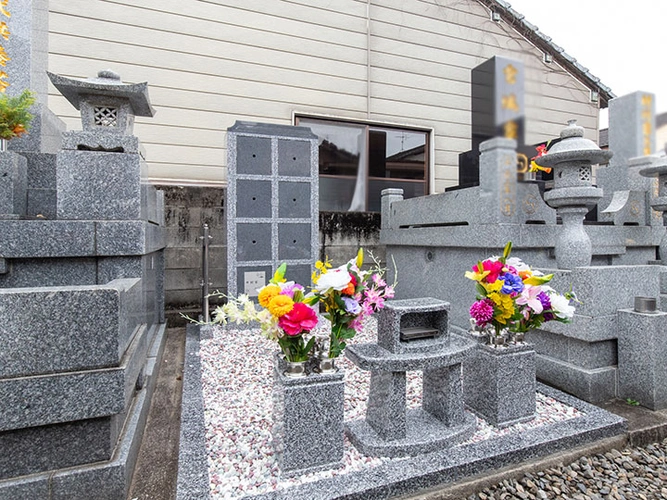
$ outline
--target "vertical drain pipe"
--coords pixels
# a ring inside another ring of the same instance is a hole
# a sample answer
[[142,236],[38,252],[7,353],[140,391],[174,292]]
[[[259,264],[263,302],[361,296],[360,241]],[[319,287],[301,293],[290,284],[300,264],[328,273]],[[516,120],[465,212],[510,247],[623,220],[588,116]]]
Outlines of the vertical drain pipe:
[[367,41],[367,66],[366,70],[367,76],[367,119],[370,120],[371,116],[371,16],[371,0],[367,0],[366,11],[366,27],[367,31],[366,35]]
[[202,241],[202,278],[201,282],[202,292],[202,312],[200,320],[206,322],[210,322],[209,305],[209,240],[212,238],[209,234],[209,228],[208,224],[204,224],[202,228],[202,235],[199,237]]

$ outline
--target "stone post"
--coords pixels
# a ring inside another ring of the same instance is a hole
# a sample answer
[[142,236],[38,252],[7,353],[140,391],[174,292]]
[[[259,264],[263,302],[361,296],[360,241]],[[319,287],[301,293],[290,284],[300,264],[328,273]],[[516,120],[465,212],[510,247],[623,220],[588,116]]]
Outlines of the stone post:
[[[663,223],[667,225],[667,157],[663,156],[651,163],[653,165],[642,169],[638,172],[645,177],[658,177],[658,194],[652,199],[651,206],[655,211],[662,212],[663,219]],[[659,252],[660,258],[663,264],[667,263],[667,233],[663,233],[659,246]]]
[[392,223],[391,204],[394,202],[403,200],[403,189],[394,188],[383,189],[381,193],[381,229],[389,229],[393,227]]
[[628,398],[638,401],[641,405],[654,410],[662,410],[667,408],[667,369],[664,364],[667,357],[667,313],[661,311],[641,312],[631,309],[618,310],[618,397],[622,399]]

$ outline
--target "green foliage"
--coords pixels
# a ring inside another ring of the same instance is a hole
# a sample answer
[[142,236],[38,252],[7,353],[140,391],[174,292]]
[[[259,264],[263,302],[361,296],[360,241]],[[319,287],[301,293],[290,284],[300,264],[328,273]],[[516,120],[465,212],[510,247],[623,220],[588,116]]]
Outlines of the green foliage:
[[633,399],[629,398],[627,398],[626,401],[627,404],[631,406],[639,406],[640,404],[639,402]]
[[20,96],[12,97],[6,94],[0,94],[0,138],[8,140],[20,136],[28,131],[33,117],[29,110],[36,101],[34,93],[29,90],[24,90]]
[[295,362],[308,361],[310,353],[314,345],[315,337],[313,337],[305,344],[302,335],[292,336],[285,335],[285,336],[278,338],[278,342],[287,360],[291,362]]

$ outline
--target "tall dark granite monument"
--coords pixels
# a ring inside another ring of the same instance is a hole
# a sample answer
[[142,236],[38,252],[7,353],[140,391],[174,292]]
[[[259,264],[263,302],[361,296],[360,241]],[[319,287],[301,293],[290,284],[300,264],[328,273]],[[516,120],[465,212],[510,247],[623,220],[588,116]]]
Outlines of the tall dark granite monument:
[[499,56],[495,56],[473,69],[471,73],[472,119],[472,150],[459,154],[459,187],[467,187],[479,185],[479,166],[480,144],[485,141],[494,137],[503,137],[516,140],[519,152],[524,148],[524,67],[521,61]]

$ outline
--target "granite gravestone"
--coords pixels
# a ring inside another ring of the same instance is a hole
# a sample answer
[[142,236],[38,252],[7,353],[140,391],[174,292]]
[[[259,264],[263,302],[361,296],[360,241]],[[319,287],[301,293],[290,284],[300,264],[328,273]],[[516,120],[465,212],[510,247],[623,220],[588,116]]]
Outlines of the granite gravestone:
[[650,165],[650,157],[655,151],[655,96],[647,92],[636,92],[612,99],[609,103],[609,148],[614,154],[606,168],[597,172],[597,184],[605,192],[598,206],[598,221],[611,222],[618,225],[662,225],[661,216],[656,212],[651,210],[651,203],[657,195],[657,183],[653,179],[642,177],[638,171]]
[[499,56],[495,56],[473,69],[471,73],[472,145],[471,151],[459,155],[459,187],[467,187],[479,185],[479,165],[480,143],[495,137],[503,137],[517,141],[519,150],[524,149],[524,67],[521,61]]
[[[513,241],[513,254],[541,271],[554,273],[553,287],[562,292],[573,289],[581,301],[571,326],[552,322],[528,334],[526,340],[535,344],[537,377],[590,402],[605,401],[618,395],[616,381],[619,357],[617,342],[619,334],[618,310],[631,307],[635,296],[658,297],[660,293],[662,268],[654,266],[657,242],[661,239],[664,229],[653,225],[590,225],[582,227],[591,240],[590,267],[574,267],[569,270],[558,269],[557,258],[559,234],[568,228],[557,223],[554,210],[547,207],[534,184],[517,182],[515,175],[507,178],[507,186],[496,180],[511,161],[514,150],[510,140],[497,138],[481,144],[480,186],[419,198],[403,200],[395,192],[387,193],[389,199],[383,204],[381,242],[387,245],[387,258],[393,258],[402,276],[410,276],[411,280],[399,280],[396,292],[398,298],[420,297],[426,294],[452,303],[450,315],[453,330],[461,332],[469,328],[469,308],[475,299],[475,288],[463,275],[475,263],[491,255],[500,255],[507,241]],[[590,182],[590,166],[579,172]],[[505,191],[509,193],[512,204],[501,202]],[[575,175],[577,182],[585,181]]]
[[308,128],[245,122],[237,122],[228,132],[228,208],[227,212],[228,278],[228,295],[233,296],[244,293],[256,298],[258,289],[267,284],[280,263],[288,263],[288,278],[307,287],[310,283],[312,270],[319,253],[318,168],[317,138]]
[[[93,490],[95,498],[123,498],[127,495],[155,381],[153,370],[159,366],[164,338],[163,254],[165,242],[163,197],[143,181],[143,160],[137,151],[120,152],[118,147],[139,144],[131,135],[131,115],[125,123],[92,124],[84,119],[84,131],[67,134],[69,149],[57,154],[58,219],[0,220],[0,255],[4,257],[0,282],[0,398],[0,448],[5,452],[0,460],[0,498],[52,498],[89,499]],[[144,83],[125,94],[129,87],[107,72],[99,79],[84,81],[52,76],[54,83],[78,109],[82,103],[95,105],[98,98],[117,99],[129,114],[150,110]],[[89,127],[97,127],[91,136]]]

